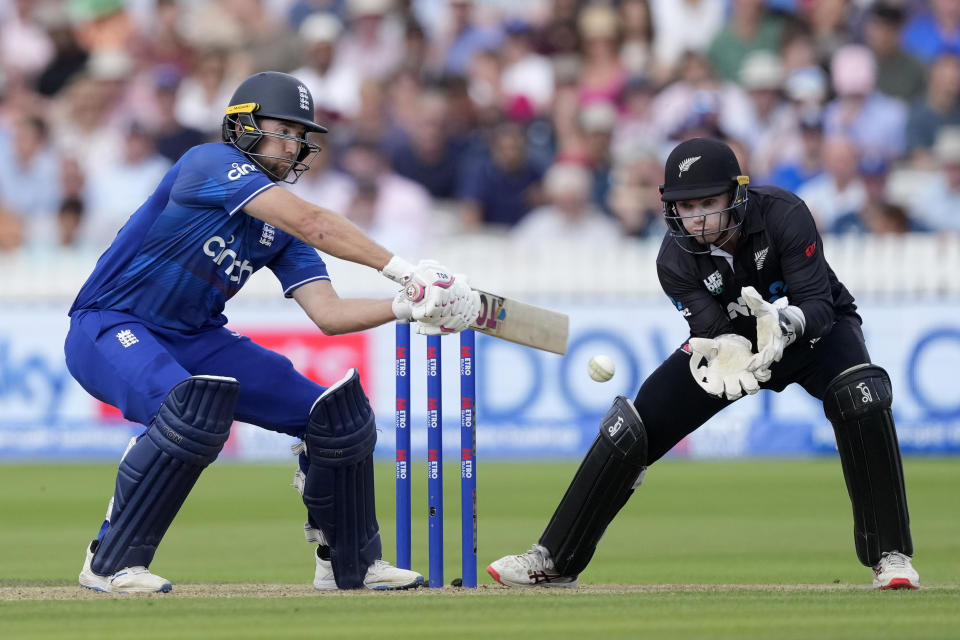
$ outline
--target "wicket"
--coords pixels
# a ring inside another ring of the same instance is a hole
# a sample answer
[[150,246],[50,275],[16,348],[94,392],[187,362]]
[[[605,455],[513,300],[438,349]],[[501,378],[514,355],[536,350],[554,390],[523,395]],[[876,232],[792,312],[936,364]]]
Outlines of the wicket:
[[[475,333],[468,329],[460,333],[460,407],[461,439],[460,446],[462,587],[477,587],[476,423],[475,370]],[[444,586],[442,399],[442,353],[440,336],[428,336],[426,363],[427,387],[427,430],[429,587],[439,588]],[[397,322],[396,329],[395,372],[396,380],[396,517],[397,567],[411,569],[411,478],[409,465],[411,446],[409,422],[411,402],[410,393],[411,360],[409,323]]]

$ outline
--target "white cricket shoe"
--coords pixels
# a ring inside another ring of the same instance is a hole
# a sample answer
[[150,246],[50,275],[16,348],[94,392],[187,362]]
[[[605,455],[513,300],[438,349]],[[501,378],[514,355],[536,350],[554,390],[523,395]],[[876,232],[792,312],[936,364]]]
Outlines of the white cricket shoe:
[[124,568],[110,576],[102,576],[93,572],[91,566],[96,540],[87,547],[85,561],[79,577],[80,586],[94,590],[110,593],[126,594],[131,593],[165,593],[172,591],[172,584],[166,579],[151,573],[146,567],[138,566]]
[[579,585],[577,576],[563,576],[556,572],[553,561],[548,550],[542,546],[535,544],[530,551],[520,555],[506,556],[490,564],[487,568],[488,574],[500,584],[509,587],[548,587],[575,588]]
[[919,589],[919,574],[912,566],[911,557],[896,551],[882,553],[881,560],[873,569],[874,575],[873,586],[881,590],[894,589]]
[[[377,560],[368,568],[364,581],[364,585],[367,589],[376,590],[403,590],[421,587],[424,581],[423,576],[413,571],[397,568],[382,560]],[[335,579],[331,561],[321,559],[315,552],[316,566],[314,589],[320,591],[338,589]]]

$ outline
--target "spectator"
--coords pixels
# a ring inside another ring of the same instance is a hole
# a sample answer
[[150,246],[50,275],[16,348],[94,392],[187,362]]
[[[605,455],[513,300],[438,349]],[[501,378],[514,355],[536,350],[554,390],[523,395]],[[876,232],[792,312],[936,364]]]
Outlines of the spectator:
[[449,136],[446,125],[449,102],[446,96],[438,90],[430,90],[420,95],[416,101],[416,119],[411,129],[390,153],[391,164],[397,173],[423,186],[434,198],[451,199],[456,197],[460,181],[463,146]]
[[544,178],[544,191],[548,203],[527,213],[511,231],[511,237],[524,245],[548,244],[560,241],[584,243],[592,246],[616,242],[622,235],[614,219],[598,210],[591,202],[592,182],[591,172],[587,168],[575,163],[558,163],[549,168]]
[[724,24],[724,3],[713,0],[652,0],[652,10],[655,36],[654,47],[654,55],[656,63],[662,74],[655,77],[657,84],[664,84],[670,80],[688,51],[704,53]]
[[658,186],[663,183],[663,165],[658,156],[655,147],[637,144],[618,153],[613,173],[613,183],[608,198],[608,205],[620,225],[622,234],[631,237],[661,239],[666,231]]
[[786,75],[790,75],[797,70],[807,68],[817,68],[820,64],[819,56],[816,50],[814,41],[807,24],[802,22],[790,22],[785,26],[778,52]]
[[403,52],[398,67],[403,68],[409,68],[423,71],[428,65],[430,43],[424,30],[420,23],[412,17],[407,17],[403,27]]
[[346,150],[343,160],[344,167],[356,184],[356,190],[353,198],[343,214],[379,243],[399,247],[401,251],[417,252],[433,239],[434,227],[432,223],[433,206],[428,192],[420,185],[393,172],[379,148],[374,144],[366,142],[356,142]]
[[175,108],[175,117],[184,126],[201,131],[207,136],[218,135],[223,117],[224,106],[228,104],[233,90],[239,82],[231,76],[228,64],[229,53],[226,48],[215,44],[199,47],[194,58],[194,66],[179,86]]
[[641,143],[657,145],[662,142],[665,136],[654,124],[652,108],[656,94],[655,88],[649,78],[645,76],[633,76],[628,81],[620,101],[623,106],[623,110],[620,114],[612,137],[613,153],[618,155]]
[[464,229],[473,230],[483,225],[502,227],[512,227],[539,202],[539,184],[542,173],[529,161],[522,129],[514,123],[504,123],[495,128],[488,155],[482,155],[472,161],[466,170],[460,192],[462,207],[461,221]]
[[193,55],[192,48],[183,35],[181,25],[186,18],[181,3],[176,0],[156,0],[155,14],[149,22],[149,39],[141,45],[145,50],[144,57],[156,66],[167,65],[174,67],[180,74],[185,74],[190,68]]
[[801,185],[812,180],[821,174],[823,170],[823,142],[822,119],[818,110],[814,108],[801,113],[798,121],[800,146],[797,154],[792,156],[784,156],[780,163],[774,166],[769,176],[763,182],[775,185],[792,192],[797,192]]
[[864,204],[859,209],[842,214],[831,223],[828,229],[828,233],[849,233],[854,232],[865,233],[870,232],[869,224],[880,220],[880,208],[886,203],[885,190],[888,172],[888,167],[886,163],[880,160],[867,158],[860,166],[859,172],[864,188]]
[[336,46],[342,32],[342,26],[338,19],[329,13],[314,13],[305,19],[299,28],[299,34],[305,45],[302,65],[290,73],[301,80],[315,98],[315,107],[326,115],[349,119],[354,117],[359,110],[361,77],[357,69],[341,64],[335,64],[335,56]]
[[931,150],[941,127],[960,124],[960,58],[953,54],[945,53],[934,61],[930,71],[929,81],[924,98],[913,103],[910,108],[906,129],[906,143],[912,164],[921,168],[933,166],[935,162],[931,155]]
[[779,45],[782,29],[781,21],[767,12],[763,0],[733,0],[732,13],[731,18],[713,40],[707,51],[707,56],[720,78],[729,81],[736,81],[740,69],[744,60],[751,51],[762,50],[776,51]]
[[837,97],[826,106],[824,114],[824,129],[827,136],[841,135],[850,137],[858,147],[862,155],[890,162],[902,155],[905,149],[906,108],[901,102],[876,91],[876,63],[870,50],[860,45],[846,45],[836,52],[831,65],[831,76]]
[[46,97],[52,97],[58,94],[68,83],[71,79],[85,68],[89,56],[86,50],[81,47],[75,35],[65,10],[56,11],[53,5],[48,5],[49,9],[44,23],[53,48],[53,54],[51,59],[39,73],[36,84],[37,92]]
[[172,163],[176,162],[189,148],[207,141],[207,136],[200,130],[185,126],[177,120],[175,113],[176,97],[181,79],[179,71],[172,65],[161,65],[153,71],[154,91],[155,117],[150,123],[151,131],[154,138],[156,151]]
[[904,50],[926,64],[930,64],[939,56],[945,53],[960,55],[960,4],[955,0],[929,0],[929,11],[924,11],[913,17],[903,29],[902,40]]
[[819,0],[815,2],[804,3],[804,14],[809,25],[815,51],[819,62],[825,62],[831,59],[841,46],[851,41],[851,36],[848,21],[849,7],[851,3],[847,0]]
[[133,211],[137,210],[151,194],[170,166],[170,162],[156,153],[153,141],[145,127],[137,122],[126,127],[122,149],[122,157],[114,164],[107,165],[89,177],[84,198],[88,212],[82,228],[82,240],[91,247],[104,247],[110,243]]
[[502,69],[500,83],[503,98],[507,103],[522,97],[528,102],[534,114],[541,115],[548,109],[553,98],[554,84],[553,68],[549,59],[534,52],[532,48],[532,28],[530,24],[517,18],[505,23],[504,30],[507,36],[501,49],[501,61]]
[[350,175],[331,166],[332,154],[325,152],[316,155],[311,165],[310,170],[303,173],[297,182],[287,187],[294,194],[307,201],[333,211],[347,211],[357,192],[357,187],[354,180]]
[[356,72],[364,80],[385,81],[396,69],[400,61],[397,52],[402,51],[404,36],[404,25],[392,14],[393,0],[348,0],[349,29],[338,40],[335,62],[336,66],[343,66]]
[[620,60],[619,53],[620,36],[617,13],[611,6],[597,4],[587,6],[580,15],[578,23],[582,55],[582,60],[578,82],[581,105],[586,105],[594,101],[610,102],[619,99],[626,84],[627,74]]
[[685,139],[695,128],[709,137],[721,137],[725,134],[741,137],[748,134],[751,126],[749,101],[744,91],[737,85],[717,79],[709,62],[703,54],[687,51],[681,64],[679,79],[659,92],[652,107],[655,126],[667,136],[673,139]]
[[48,126],[43,119],[35,115],[25,115],[15,122],[13,129],[13,139],[8,153],[0,153],[0,202],[4,203],[8,213],[20,219],[28,233],[32,233],[32,227],[52,220],[60,200],[59,181],[59,163],[56,153],[49,140]]
[[629,75],[655,75],[662,76],[666,73],[656,65],[653,55],[654,33],[654,27],[649,0],[623,0],[620,4],[619,9],[623,32],[620,54],[621,63]]
[[24,244],[24,238],[23,225],[19,217],[12,214],[6,211],[1,201],[0,203],[0,255],[7,253],[11,253],[19,249]]
[[45,68],[54,55],[54,47],[47,32],[37,20],[37,3],[25,0],[18,0],[12,3],[12,10],[4,20],[0,20],[0,67],[4,67],[10,71],[29,77],[36,75]]
[[824,172],[801,185],[796,193],[808,206],[822,232],[830,228],[837,219],[846,214],[859,211],[866,203],[867,199],[865,186],[858,172],[860,160],[856,145],[851,139],[836,136],[827,138],[823,148],[823,158]]
[[579,47],[579,37],[577,31],[576,19],[580,6],[580,0],[551,0],[550,9],[544,23],[534,34],[534,49],[542,54],[554,57],[575,54]]
[[55,102],[51,124],[52,135],[55,147],[76,158],[85,171],[95,173],[115,162],[123,143],[122,136],[109,120],[111,94],[104,85],[86,74],[81,74],[64,91],[64,100]]
[[85,206],[83,200],[73,197],[62,200],[57,216],[57,246],[62,249],[79,247],[80,243],[80,232],[85,214]]
[[915,58],[904,52],[900,45],[900,36],[905,17],[904,10],[900,7],[882,0],[871,7],[868,14],[865,31],[865,43],[872,51],[877,63],[877,89],[889,96],[899,98],[909,103],[922,95],[926,72],[924,66]]
[[783,150],[784,139],[793,133],[795,126],[794,112],[784,99],[782,89],[784,79],[783,68],[776,54],[765,50],[756,50],[747,55],[739,74],[740,84],[747,94],[749,101],[749,112],[747,116],[751,124],[741,135],[750,148],[753,164],[745,169],[753,175],[767,175],[780,157]]
[[950,126],[939,129],[933,150],[934,156],[941,170],[916,195],[912,214],[915,219],[934,231],[943,231],[960,232],[960,127]]
[[587,106],[581,111],[580,126],[583,139],[584,160],[588,169],[591,171],[592,185],[590,200],[593,206],[608,214],[612,214],[607,201],[612,179],[612,164],[611,141],[617,115],[615,106],[611,103],[598,101]]
[[474,3],[470,0],[450,0],[447,4],[448,13],[446,25],[441,33],[434,40],[434,48],[431,56],[434,61],[434,66],[440,69],[442,73],[465,77],[475,55],[482,51],[496,51],[503,41],[503,33],[498,29],[478,24],[474,18]]

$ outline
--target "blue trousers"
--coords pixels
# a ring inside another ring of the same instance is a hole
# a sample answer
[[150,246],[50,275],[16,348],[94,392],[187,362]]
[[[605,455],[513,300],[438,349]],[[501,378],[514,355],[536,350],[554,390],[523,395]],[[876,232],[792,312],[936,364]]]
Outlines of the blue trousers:
[[289,359],[223,327],[190,333],[148,328],[136,317],[116,311],[87,310],[74,313],[65,344],[66,365],[71,374],[92,396],[119,409],[127,420],[149,425],[169,391],[178,383],[193,375],[216,375],[236,378],[241,383],[235,419],[302,439],[312,405],[325,389],[296,371]]

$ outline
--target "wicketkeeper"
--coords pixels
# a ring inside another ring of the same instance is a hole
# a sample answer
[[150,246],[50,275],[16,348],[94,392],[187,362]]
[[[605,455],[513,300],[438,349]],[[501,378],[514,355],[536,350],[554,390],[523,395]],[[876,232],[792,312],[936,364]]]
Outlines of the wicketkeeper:
[[873,585],[879,589],[918,588],[919,578],[911,563],[913,549],[900,455],[891,407],[891,382],[885,370],[870,361],[853,297],[838,280],[823,256],[822,242],[808,208],[796,195],[775,187],[751,187],[730,147],[712,139],[692,139],[679,144],[667,158],[661,195],[668,229],[657,259],[658,274],[664,291],[689,325],[691,337],[645,380],[633,402],[619,396],[601,421],[599,433],[540,538],[530,552],[494,561],[487,570],[496,581],[511,587],[549,586],[575,587],[606,528],[640,483],[649,467],[686,436],[736,399],[764,388],[779,391],[794,382],[823,402],[825,415],[832,424],[853,512],[855,549],[861,563],[873,569]]

